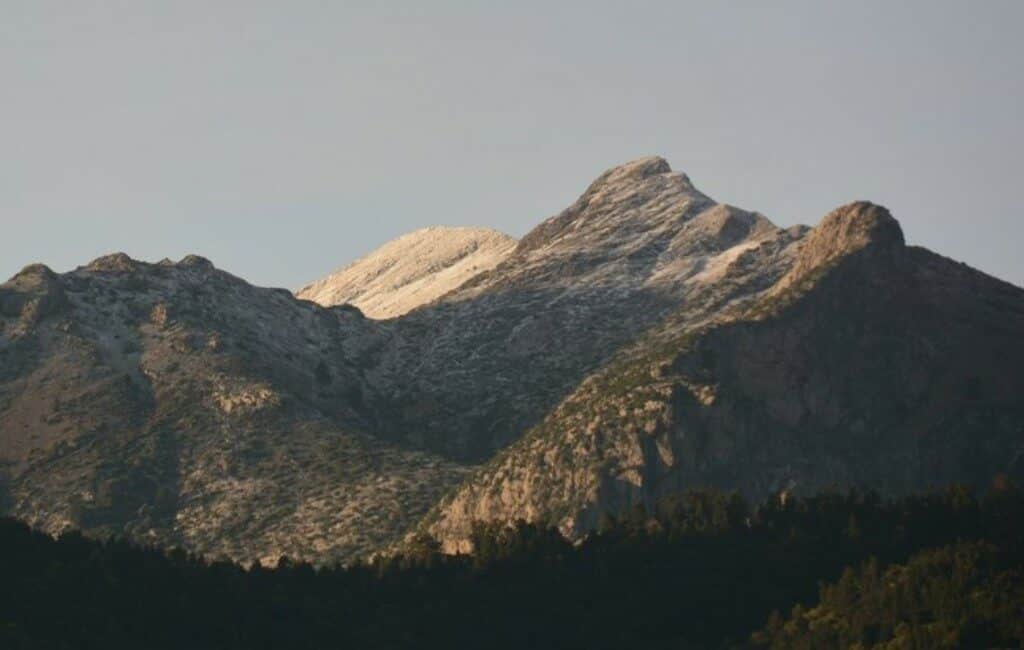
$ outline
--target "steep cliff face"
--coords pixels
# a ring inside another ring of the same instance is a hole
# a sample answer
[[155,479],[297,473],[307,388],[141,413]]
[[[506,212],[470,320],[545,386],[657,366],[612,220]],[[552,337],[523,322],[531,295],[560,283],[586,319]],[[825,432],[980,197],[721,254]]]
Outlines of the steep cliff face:
[[198,258],[152,265],[114,254],[63,276],[37,265],[26,269],[0,288],[0,471],[4,476],[7,510],[52,533],[72,526],[98,535],[127,534],[142,540],[246,560],[287,555],[321,560],[346,559],[368,551],[396,535],[461,474],[459,468],[426,454],[395,448],[367,435],[364,365],[382,339],[374,324],[351,308],[325,309],[293,299],[287,291],[255,288]]
[[476,276],[493,268],[503,261],[517,245],[514,239],[497,231],[481,228],[451,227],[432,227],[410,233],[390,242],[350,265],[298,291],[296,296],[326,306],[352,304],[370,318],[394,318],[433,301]]
[[480,470],[430,514],[423,526],[452,550],[465,548],[473,520],[543,520],[576,537],[594,528],[601,513],[616,514],[637,503],[651,505],[657,497],[691,487],[711,485],[760,497],[782,489],[813,490],[827,485],[864,486],[895,494],[958,481],[985,484],[996,471],[1024,477],[1024,409],[1018,397],[1024,386],[1024,291],[921,249],[905,247],[898,223],[881,207],[859,202],[836,210],[796,245],[798,252],[788,272],[758,298],[699,327],[687,327],[688,315],[675,313],[656,332],[585,381],[538,426]]

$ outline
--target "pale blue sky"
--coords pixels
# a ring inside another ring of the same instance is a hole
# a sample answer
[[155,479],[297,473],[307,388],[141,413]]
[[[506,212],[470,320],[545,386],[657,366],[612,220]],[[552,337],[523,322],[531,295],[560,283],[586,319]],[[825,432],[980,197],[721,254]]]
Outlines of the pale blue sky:
[[860,197],[888,205],[902,224],[909,240],[1024,285],[1023,231],[1018,197],[1024,176],[1024,2],[441,2],[122,2],[2,0],[0,17],[0,276],[39,260],[63,271],[117,249],[150,261],[195,252],[254,283],[296,288],[410,229],[436,224],[492,226],[518,236],[571,202],[602,169],[642,155],[661,154],[715,199],[763,212],[779,224],[816,223],[830,208]]

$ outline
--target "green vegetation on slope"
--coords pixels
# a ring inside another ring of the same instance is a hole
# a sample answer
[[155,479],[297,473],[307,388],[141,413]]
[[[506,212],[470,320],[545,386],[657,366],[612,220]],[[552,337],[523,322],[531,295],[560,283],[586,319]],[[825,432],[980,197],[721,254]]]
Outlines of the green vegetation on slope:
[[809,650],[817,648],[877,648],[881,649],[1000,648],[1024,647],[1024,570],[1019,549],[1008,550],[987,542],[964,542],[955,545],[920,552],[904,565],[894,565],[884,570],[874,558],[855,569],[847,568],[837,583],[822,588],[820,603],[809,610],[797,604],[788,621],[774,615],[765,628],[753,636],[756,643],[774,649]]

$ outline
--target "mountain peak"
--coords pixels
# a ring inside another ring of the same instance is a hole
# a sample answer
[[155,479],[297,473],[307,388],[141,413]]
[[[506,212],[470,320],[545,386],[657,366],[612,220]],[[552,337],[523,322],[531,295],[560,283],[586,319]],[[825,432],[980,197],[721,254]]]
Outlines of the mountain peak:
[[855,201],[832,210],[806,237],[794,266],[783,280],[776,286],[776,291],[782,291],[797,282],[821,270],[838,263],[841,259],[854,254],[865,254],[878,261],[895,259],[901,254],[905,246],[902,230],[898,222],[885,207],[866,201]]
[[902,230],[898,222],[885,207],[866,201],[855,201],[835,209],[823,218],[816,231],[834,238],[841,239],[847,243],[862,242],[866,245],[870,243],[901,247],[905,244]]
[[690,190],[694,189],[688,176],[681,172],[674,172],[667,160],[659,156],[649,156],[630,161],[608,169],[595,179],[581,198],[592,196],[608,189],[622,189],[632,187],[660,177],[680,181],[683,187]]
[[54,271],[44,264],[40,263],[35,263],[26,266],[9,280],[14,282],[20,279],[30,278],[35,279],[56,279],[58,276]]
[[89,271],[102,272],[130,272],[136,270],[140,263],[121,251],[99,257],[86,265],[85,269]]
[[214,264],[208,259],[202,256],[194,254],[189,254],[183,258],[178,264],[178,266],[189,268],[212,270],[215,269]]
[[29,326],[46,315],[62,307],[67,301],[59,276],[47,266],[38,263],[27,266],[5,283],[0,284],[0,316],[20,317]]
[[300,289],[296,296],[328,307],[350,302],[371,318],[385,318],[396,317],[434,300],[463,284],[473,277],[495,267],[515,248],[516,240],[493,229],[483,228],[434,226],[411,232],[387,243],[368,255],[320,280]]
[[707,207],[712,203],[709,198],[694,188],[688,176],[680,172],[673,172],[668,162],[657,155],[631,161],[607,170],[594,180],[576,202],[560,213],[544,221],[523,237],[516,254],[525,255],[544,247],[566,234],[584,235],[589,232],[601,232],[608,236],[613,230],[634,231],[657,229],[669,225],[681,215],[691,215],[696,206]]
[[900,225],[886,208],[866,201],[857,201],[839,207],[827,214],[808,237],[803,256],[816,267],[835,258],[869,248],[878,252],[891,253],[904,249],[904,237]]
[[650,156],[633,160],[613,168],[607,172],[613,177],[622,178],[628,177],[641,178],[659,174],[670,173],[672,170],[667,160],[659,156]]

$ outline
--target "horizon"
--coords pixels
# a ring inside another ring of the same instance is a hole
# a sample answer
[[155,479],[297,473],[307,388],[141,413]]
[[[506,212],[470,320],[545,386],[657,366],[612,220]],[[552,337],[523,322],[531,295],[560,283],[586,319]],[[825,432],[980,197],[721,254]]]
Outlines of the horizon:
[[1024,82],[1015,68],[1024,51],[1012,31],[1024,16],[1019,3],[868,5],[853,7],[716,7],[655,3],[624,7],[568,3],[542,13],[530,5],[486,9],[452,1],[441,8],[318,7],[305,2],[288,8],[142,4],[119,9],[87,2],[56,11],[43,1],[5,6],[0,68],[9,82],[1,132],[8,144],[0,216],[4,280],[33,262],[64,272],[117,250],[147,261],[197,254],[256,285],[298,289],[417,229],[438,225],[492,228],[517,238],[569,205],[601,171],[645,155],[661,155],[715,200],[763,213],[778,226],[813,225],[834,208],[860,198],[886,206],[901,224],[909,241],[1023,287],[1024,260],[1015,248],[1022,235],[1013,189],[1024,167],[1024,131],[1017,107],[1024,103]]

